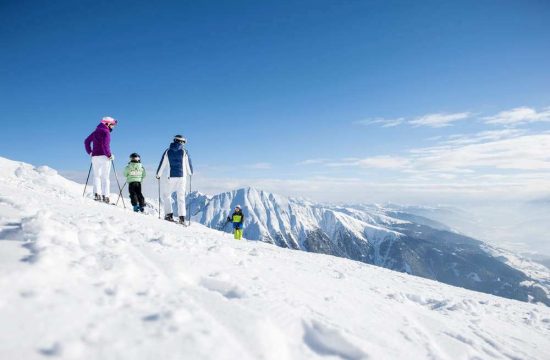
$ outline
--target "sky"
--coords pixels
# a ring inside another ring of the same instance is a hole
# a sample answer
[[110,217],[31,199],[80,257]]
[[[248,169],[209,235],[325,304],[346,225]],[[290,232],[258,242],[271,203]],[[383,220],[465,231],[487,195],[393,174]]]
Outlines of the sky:
[[511,202],[550,199],[550,2],[541,0],[409,1],[326,0],[296,1],[44,1],[2,0],[0,6],[0,156],[40,165],[45,164],[82,181],[90,164],[82,142],[104,115],[120,120],[112,135],[112,147],[118,169],[123,167],[130,153],[138,152],[147,168],[153,170],[174,135],[181,134],[188,138],[188,149],[195,167],[194,189],[210,193],[248,186],[324,202],[392,202],[422,204],[478,202]]

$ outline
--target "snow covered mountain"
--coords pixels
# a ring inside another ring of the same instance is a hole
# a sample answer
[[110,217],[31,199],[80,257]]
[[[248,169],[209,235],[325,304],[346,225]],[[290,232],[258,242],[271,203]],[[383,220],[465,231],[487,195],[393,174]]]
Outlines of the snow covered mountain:
[[[394,206],[387,208],[374,205],[359,205],[337,206],[315,204],[307,201],[292,199],[251,188],[246,188],[211,196],[194,193],[191,197],[193,219],[212,228],[220,228],[232,209],[239,203],[243,208],[246,218],[244,234],[245,238],[269,243],[288,248],[333,255],[380,266],[390,269],[440,281],[449,284],[522,301],[543,302],[550,307],[550,276],[543,266],[529,262],[530,269],[536,269],[538,276],[534,279],[522,269],[518,261],[507,261],[512,256],[479,241],[452,231],[448,226],[422,215],[431,213],[428,208],[409,213]],[[231,231],[228,225],[224,231]]]
[[[81,197],[82,185],[66,180],[49,167],[37,167],[0,158],[0,347],[0,359],[100,359],[104,360],[195,359],[353,359],[544,359],[550,351],[550,308],[470,291],[374,266],[340,258],[284,249],[260,242],[232,240],[231,236],[198,224],[188,228]],[[388,230],[374,228],[373,233],[381,237],[397,235]]]

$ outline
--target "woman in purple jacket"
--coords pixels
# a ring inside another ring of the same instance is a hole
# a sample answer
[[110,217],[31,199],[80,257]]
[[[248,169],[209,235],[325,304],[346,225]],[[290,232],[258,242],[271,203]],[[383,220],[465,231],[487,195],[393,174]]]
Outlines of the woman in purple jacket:
[[101,122],[93,132],[84,141],[86,151],[92,158],[92,165],[94,172],[93,182],[94,186],[95,200],[109,203],[110,187],[110,178],[111,162],[114,158],[114,156],[111,152],[110,147],[110,133],[117,124],[117,121],[111,117],[103,117]]

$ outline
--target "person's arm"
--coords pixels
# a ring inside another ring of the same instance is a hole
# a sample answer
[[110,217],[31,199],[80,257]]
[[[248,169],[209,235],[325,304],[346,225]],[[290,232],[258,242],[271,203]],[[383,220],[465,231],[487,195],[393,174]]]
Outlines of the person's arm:
[[191,160],[187,150],[185,150],[184,155],[184,162],[186,166],[188,175],[193,175],[193,168]]
[[93,131],[85,140],[84,142],[86,151],[88,155],[90,155],[92,154],[92,150],[91,145],[93,138],[93,133],[94,135]]
[[160,178],[166,166],[169,162],[167,153],[168,151],[167,149],[163,154],[161,160],[157,169],[157,173],[156,174],[157,178]]
[[127,178],[129,174],[129,165],[127,165],[124,169],[124,174],[123,172],[124,177],[126,177]]
[[146,176],[146,170],[144,166],[142,164],[142,171],[143,169],[142,176],[142,182],[143,180]]
[[112,156],[112,155],[110,147],[110,137],[111,139],[110,133],[111,132],[107,131],[105,132],[104,133],[104,140],[103,138],[104,144],[104,148],[106,152],[106,156],[109,158],[113,157]]

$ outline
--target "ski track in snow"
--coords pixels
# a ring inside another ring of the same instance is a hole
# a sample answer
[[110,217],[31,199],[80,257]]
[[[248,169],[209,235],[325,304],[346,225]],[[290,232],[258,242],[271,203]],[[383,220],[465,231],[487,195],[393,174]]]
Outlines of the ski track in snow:
[[81,186],[61,178],[51,169],[34,167],[0,159],[0,359],[317,359],[545,359],[550,353],[550,311],[547,307],[514,301],[461,289],[345,259],[284,249],[259,242],[234,241],[231,236],[196,224],[186,228],[119,208],[96,203],[81,197]]

